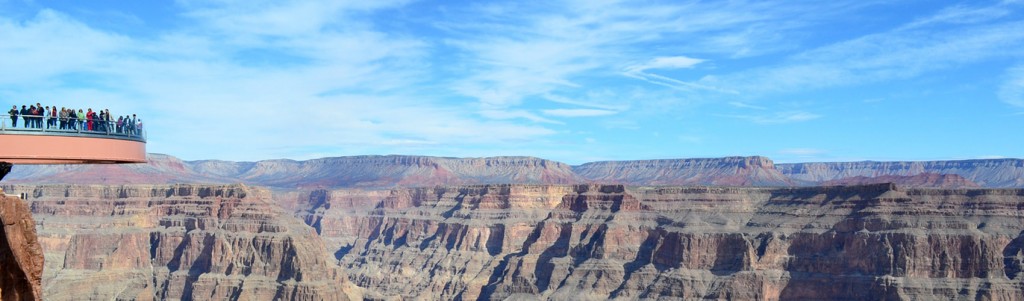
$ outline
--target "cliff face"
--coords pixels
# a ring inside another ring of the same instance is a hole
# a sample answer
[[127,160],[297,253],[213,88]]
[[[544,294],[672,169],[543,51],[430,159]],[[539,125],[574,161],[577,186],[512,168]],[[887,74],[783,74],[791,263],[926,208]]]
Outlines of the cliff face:
[[551,186],[505,185],[397,189],[392,191],[322,190],[298,194],[299,214],[322,235],[353,283],[367,289],[367,296],[442,299],[499,299],[525,297],[577,300],[681,298],[727,300],[864,300],[903,299],[1024,300],[1024,190],[951,189],[947,190],[901,189],[887,184],[866,186],[810,188],[727,188],[689,187],[634,188],[612,185]]
[[38,235],[47,259],[43,282],[45,299],[62,300],[161,300],[170,299],[193,300],[348,300],[346,293],[357,293],[356,289],[349,288],[314,231],[271,203],[269,191],[240,186],[173,185],[169,186],[78,186],[57,185],[36,187],[22,186],[7,187],[9,191],[29,193],[32,210],[38,221]]
[[777,164],[776,167],[785,175],[795,180],[810,183],[819,183],[853,177],[904,176],[912,176],[924,173],[945,174],[953,174],[961,176],[972,182],[985,187],[1024,188],[1024,159],[988,159],[982,160],[900,162],[833,162],[811,163]]
[[874,177],[870,177],[858,176],[828,181],[822,184],[826,186],[847,185],[861,185],[874,184],[893,183],[903,187],[930,188],[979,188],[980,186],[956,174],[944,174],[923,173],[911,176],[886,175]]
[[29,209],[21,199],[5,196],[0,189],[0,224],[3,228],[0,238],[0,300],[38,300],[42,297],[41,280],[43,272],[44,258],[43,253],[37,239],[34,220]]
[[792,182],[775,168],[773,163],[770,159],[763,157],[727,157],[725,158],[649,160],[631,161],[612,161],[588,163],[573,167],[574,171],[581,176],[593,182],[600,183],[634,185],[709,185],[732,186],[791,186]]

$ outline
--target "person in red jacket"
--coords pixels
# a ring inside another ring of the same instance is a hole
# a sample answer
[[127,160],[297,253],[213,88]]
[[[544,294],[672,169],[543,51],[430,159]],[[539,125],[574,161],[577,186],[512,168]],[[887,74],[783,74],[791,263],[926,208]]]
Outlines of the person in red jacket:
[[95,112],[94,112],[89,108],[86,114],[87,124],[87,130],[89,131],[93,131],[94,129],[94,120],[96,119]]

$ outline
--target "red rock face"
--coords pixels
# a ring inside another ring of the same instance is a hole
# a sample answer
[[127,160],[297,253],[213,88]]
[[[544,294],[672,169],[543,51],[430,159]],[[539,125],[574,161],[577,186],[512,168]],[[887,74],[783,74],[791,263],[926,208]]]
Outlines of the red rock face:
[[923,173],[918,175],[908,176],[901,176],[889,175],[873,177],[866,177],[860,176],[840,179],[826,182],[822,184],[826,186],[847,185],[862,185],[873,184],[892,183],[906,187],[931,188],[979,188],[980,186],[958,175],[952,174],[945,174]]
[[44,262],[44,256],[36,237],[35,224],[28,207],[22,200],[14,197],[7,197],[0,189],[0,222],[3,228],[3,233],[0,233],[0,300],[41,300],[42,295],[41,284]]
[[351,190],[317,191],[298,195],[301,216],[319,231],[354,283],[367,289],[366,295],[377,298],[480,299],[532,298],[574,300],[634,299],[811,300],[956,299],[1024,300],[1024,190],[945,189],[901,189],[887,185],[809,188],[632,187],[592,185],[566,186],[502,185],[361,191]]
[[33,214],[37,217],[39,238],[48,261],[43,279],[45,299],[77,300],[347,300],[350,293],[358,299],[358,289],[350,288],[313,230],[271,203],[269,191],[241,186],[204,186],[184,185],[162,186],[22,186],[8,187],[8,191],[29,193]]

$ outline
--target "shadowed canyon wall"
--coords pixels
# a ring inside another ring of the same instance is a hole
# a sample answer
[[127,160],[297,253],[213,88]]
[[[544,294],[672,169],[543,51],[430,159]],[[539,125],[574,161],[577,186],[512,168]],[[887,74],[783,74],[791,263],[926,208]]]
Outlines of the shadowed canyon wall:
[[366,297],[465,299],[547,298],[564,300],[643,299],[673,298],[728,300],[867,300],[900,299],[1024,300],[1024,190],[944,189],[902,189],[885,184],[847,187],[805,188],[628,187],[613,185],[502,185],[397,189],[388,191],[320,190],[297,195],[301,217],[321,234],[353,283],[367,289]]
[[28,207],[21,199],[4,195],[0,189],[0,224],[3,228],[0,234],[0,297],[5,301],[39,300],[42,296],[41,285],[44,263],[44,256],[36,235],[35,222]]

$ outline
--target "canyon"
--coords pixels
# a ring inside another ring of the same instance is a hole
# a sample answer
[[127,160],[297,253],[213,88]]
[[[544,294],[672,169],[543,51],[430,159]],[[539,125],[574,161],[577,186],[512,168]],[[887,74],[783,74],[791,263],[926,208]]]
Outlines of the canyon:
[[[358,299],[358,289],[346,287],[345,277],[325,251],[324,245],[314,231],[272,203],[269,191],[239,185],[221,186],[168,185],[162,186],[92,186],[59,185],[55,186],[5,186],[7,192],[28,195],[38,237],[45,261],[42,277],[43,299],[50,300],[341,300]],[[11,203],[23,202],[15,198]]]
[[380,189],[317,189],[278,191],[240,185],[5,185],[6,192],[27,194],[46,261],[41,283],[46,300],[163,300],[212,300],[481,299],[624,300],[647,299],[777,300],[951,299],[1024,300],[1024,189],[939,189],[905,188],[890,184],[823,187],[749,187],[502,184]]
[[20,224],[26,237],[37,235],[37,249],[14,250],[16,271],[42,285],[11,289],[48,300],[397,300],[436,299],[514,300],[525,299],[579,300],[694,299],[727,300],[911,300],[915,299],[1024,300],[1024,160],[1013,159],[913,162],[877,162],[777,164],[764,157],[742,157],[592,162],[575,166],[534,157],[448,158],[416,156],[367,156],[249,162],[189,161],[152,153],[148,164],[84,166],[16,166],[1,188],[8,194],[3,203],[32,213],[4,217],[5,228]]
[[[950,161],[774,163],[771,159],[759,156],[711,158],[614,161],[589,162],[575,166],[555,161],[532,157],[506,157],[460,158],[397,155],[334,157],[301,161],[289,160],[268,160],[253,162],[241,162],[210,160],[188,161],[162,154],[149,154],[147,164],[115,165],[77,165],[15,166],[4,182],[14,184],[96,184],[115,185],[138,184],[228,184],[241,183],[278,189],[350,188],[380,188],[488,184],[605,184],[644,185],[764,186],[773,187],[825,185],[831,183],[875,183],[892,182],[905,186],[960,188],[974,186],[993,188],[1024,188],[1024,159],[995,159]],[[922,174],[961,177],[966,181],[953,178],[928,180]]]

